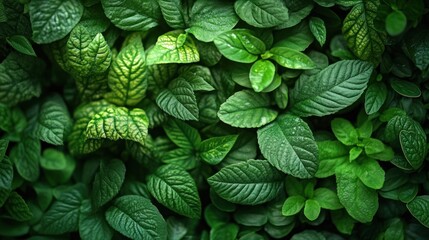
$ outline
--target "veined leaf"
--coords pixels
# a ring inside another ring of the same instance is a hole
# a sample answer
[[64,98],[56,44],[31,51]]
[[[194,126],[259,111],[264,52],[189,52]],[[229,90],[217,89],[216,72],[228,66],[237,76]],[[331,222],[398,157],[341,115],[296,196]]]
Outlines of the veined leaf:
[[142,109],[135,108],[131,110],[123,107],[110,107],[99,113],[94,115],[90,122],[89,122],[85,133],[87,138],[92,139],[105,139],[116,140],[121,139],[134,141],[143,144],[145,143],[148,132],[148,119],[145,113]]
[[323,116],[332,114],[354,103],[361,95],[364,91],[371,75],[373,68],[370,63],[354,60],[343,60],[329,66],[318,73],[307,78],[300,77],[296,83],[294,88],[291,92],[291,96],[292,106],[291,111],[300,116]]
[[8,139],[0,138],[0,163],[1,161],[4,157],[5,155],[9,144],[9,140]]
[[33,182],[39,178],[40,172],[39,162],[41,157],[41,145],[40,140],[29,137],[25,137],[15,148],[12,149],[10,157],[11,161],[13,162],[15,166],[17,171],[22,178],[28,181]]
[[0,159],[0,189],[11,189],[12,185],[12,182],[14,174],[13,166],[8,157],[4,157],[6,158]]
[[265,94],[259,94],[252,91],[246,90],[237,92],[227,99],[220,107],[218,114],[220,120],[232,126],[242,128],[255,128],[260,127],[272,121],[277,117],[278,113],[274,110],[270,108],[270,102],[268,96]]
[[180,0],[158,0],[158,3],[165,21],[171,28],[178,29],[184,29],[188,26],[189,17],[187,13],[189,6],[188,6],[186,1],[184,2]]
[[165,221],[155,206],[146,198],[135,195],[127,195],[118,198],[110,208],[106,212],[106,219],[110,226],[125,236],[132,239],[157,240],[162,240],[167,238],[167,226]]
[[192,218],[199,218],[201,215],[201,202],[198,193],[197,187],[194,180],[190,174],[180,167],[172,164],[173,165],[165,165],[158,168],[155,173],[149,176],[148,184],[148,188],[153,197],[159,202],[168,208],[184,216]]
[[237,14],[240,18],[250,25],[261,28],[273,27],[282,23],[289,20],[288,9],[283,1],[279,0],[270,1],[264,0],[239,0],[235,2],[234,8]]
[[199,149],[201,158],[208,163],[214,165],[219,164],[225,157],[232,148],[236,141],[238,136],[236,135],[229,135],[231,136],[214,137],[207,139],[202,142],[201,141],[201,145]]
[[169,87],[163,91],[157,96],[156,101],[159,107],[164,111],[172,116],[182,120],[198,120],[199,115],[199,111],[197,103],[196,98],[191,85],[187,81],[182,78],[178,78],[170,83]]
[[258,142],[262,153],[274,167],[285,173],[290,174],[295,177],[302,178],[310,178],[314,176],[317,171],[319,163],[318,160],[318,150],[317,145],[314,139],[313,134],[308,125],[301,118],[291,115],[286,114],[279,117],[272,123],[258,130]]
[[205,42],[209,42],[213,41],[216,36],[223,32],[230,30],[238,23],[239,19],[235,13],[232,3],[218,0],[199,0],[194,3],[192,8],[190,16],[191,18],[189,32],[193,34],[198,40]]
[[152,28],[157,26],[159,21],[161,18],[161,12],[158,4],[156,0],[148,0],[144,1],[134,0],[100,0],[106,15],[111,21],[115,26],[124,30],[131,31],[146,31]]
[[5,204],[5,208],[12,218],[17,221],[24,222],[30,220],[33,216],[33,215],[24,199],[16,192],[11,192],[13,193],[10,193],[8,198]]
[[187,63],[198,62],[200,59],[198,51],[193,39],[189,36],[180,30],[175,30],[159,36],[157,41],[154,47],[148,51],[147,56],[147,64],[150,65],[156,64],[175,63]]
[[358,132],[351,122],[346,119],[342,118],[334,118],[331,122],[331,128],[335,136],[339,141],[345,145],[349,146],[353,146],[359,143],[359,136]]
[[33,39],[36,43],[43,44],[50,43],[63,38],[70,32],[79,21],[82,16],[84,8],[80,1],[76,0],[54,0],[50,1],[38,0],[32,0],[29,5],[30,18],[33,32]]
[[374,21],[377,15],[377,10],[381,2],[377,0],[364,0],[353,6],[353,7],[345,19],[343,25],[342,30],[348,45],[357,57],[358,57],[362,60],[378,63],[384,50],[385,33],[375,30]]
[[208,178],[208,182],[215,192],[228,201],[235,203],[249,205],[255,205],[267,202],[275,198],[279,190],[283,185],[283,174],[270,165],[266,160],[249,160],[247,161],[229,165],[223,168],[214,175]]
[[382,106],[386,100],[387,96],[387,88],[385,84],[381,82],[377,82],[372,84],[371,84],[366,91],[365,96],[365,112],[369,115],[377,112]]
[[315,63],[306,55],[296,50],[285,47],[276,47],[271,49],[266,53],[279,64],[284,67],[292,69],[312,69],[316,67]]
[[426,146],[427,144],[425,135],[417,134],[415,132],[411,131],[403,130],[404,131],[400,131],[399,136],[401,147],[407,160],[414,169],[418,169],[421,166],[426,155]]
[[30,42],[25,36],[19,35],[15,35],[6,39],[7,42],[16,50],[21,53],[32,56],[36,57],[36,54]]
[[426,227],[429,227],[429,210],[428,212],[429,206],[429,196],[427,195],[421,195],[423,196],[418,196],[413,200],[407,204],[407,207],[411,214],[422,224]]
[[370,188],[377,190],[382,188],[384,184],[385,178],[385,173],[383,169],[376,160],[369,158],[365,158],[359,162],[359,165],[357,169],[356,174],[357,176],[364,185]]
[[276,71],[275,65],[270,61],[261,59],[261,60],[256,61],[252,66],[250,70],[249,79],[251,83],[252,87],[255,91],[256,92],[260,92],[268,87],[273,81],[275,77]]
[[181,148],[195,149],[198,148],[201,142],[201,137],[198,131],[184,122],[175,119],[171,119],[163,125],[164,130],[171,141]]
[[147,90],[151,92],[156,96],[161,91],[168,85],[169,81],[175,77],[177,72],[177,64],[157,64],[155,65],[146,65],[145,70],[145,74],[144,74],[147,78],[148,85],[148,89]]
[[323,20],[323,19],[316,17],[315,17],[310,18],[309,26],[310,24],[310,29],[313,35],[319,43],[322,47],[323,46],[326,40],[326,30],[325,23]]
[[128,106],[132,106],[137,104],[145,97],[148,84],[147,81],[145,67],[145,59],[144,50],[142,44],[139,42],[137,43],[130,44],[123,48],[113,62],[109,71],[108,80],[109,87],[114,92],[106,94],[106,99],[118,105]]
[[114,232],[112,228],[108,224],[102,212],[95,212],[91,205],[91,200],[84,200],[81,206],[79,220],[79,236],[84,240],[91,240],[97,238],[101,238],[107,240],[112,239]]
[[214,81],[209,68],[199,65],[191,65],[189,66],[184,66],[179,69],[179,73],[180,77],[185,79],[186,80],[191,84],[194,91],[212,91],[216,89],[211,85],[214,85]]

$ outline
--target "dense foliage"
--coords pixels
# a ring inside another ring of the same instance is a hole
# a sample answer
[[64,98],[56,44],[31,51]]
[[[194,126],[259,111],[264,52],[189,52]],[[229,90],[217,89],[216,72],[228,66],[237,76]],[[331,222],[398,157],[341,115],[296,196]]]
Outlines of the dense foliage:
[[294,239],[427,239],[429,232],[429,165],[428,159],[429,57],[429,2],[421,0],[90,0],[0,0],[0,239],[212,239],[229,240]]

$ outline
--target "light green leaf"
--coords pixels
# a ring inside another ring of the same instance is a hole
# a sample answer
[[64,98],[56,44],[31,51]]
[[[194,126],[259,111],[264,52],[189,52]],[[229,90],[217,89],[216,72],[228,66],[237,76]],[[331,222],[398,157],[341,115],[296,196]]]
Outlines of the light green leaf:
[[157,105],[164,111],[170,115],[176,118],[183,120],[198,120],[199,116],[199,111],[195,95],[192,86],[185,79],[181,78],[177,78],[169,84],[169,87],[163,91],[157,96],[156,101]]
[[274,95],[277,106],[281,109],[286,109],[287,105],[288,107],[289,97],[289,90],[288,86],[284,83],[280,83],[282,84],[275,90]]
[[315,63],[306,55],[298,51],[285,47],[275,47],[271,49],[270,49],[267,54],[274,60],[279,64],[284,67],[292,69],[312,69],[316,67]]
[[106,15],[111,21],[115,26],[121,29],[129,31],[146,31],[152,28],[157,26],[161,17],[161,12],[158,4],[156,0],[147,0],[143,1],[135,0],[100,0]]
[[255,91],[256,92],[260,92],[269,86],[273,81],[276,73],[276,69],[274,64],[271,61],[262,59],[255,62],[250,69],[249,78],[252,87]]
[[145,59],[144,50],[142,44],[140,42],[126,45],[119,53],[113,62],[109,71],[108,80],[109,87],[113,92],[105,95],[107,100],[118,105],[127,106],[133,106],[140,102],[145,96],[148,85],[146,76],[145,65]]
[[242,128],[255,128],[260,127],[272,121],[277,117],[278,113],[274,110],[270,108],[270,101],[268,95],[264,94],[259,94],[252,91],[246,90],[237,92],[227,99],[220,107],[218,114],[220,120],[232,126]]
[[25,36],[19,35],[15,35],[6,39],[7,42],[16,50],[21,53],[32,56],[36,56],[36,54],[30,42]]
[[345,145],[350,146],[356,145],[357,144],[359,140],[358,138],[359,136],[357,131],[351,122],[345,119],[341,118],[334,118],[331,122],[331,127],[333,132],[335,136],[339,141]]
[[363,148],[358,146],[355,146],[351,148],[349,152],[349,161],[351,162],[355,160],[362,154],[363,150]]
[[6,210],[14,220],[21,222],[24,222],[29,220],[33,217],[33,213],[31,211],[23,198],[16,192],[11,192],[13,193],[10,193],[8,198],[4,206]]
[[81,239],[86,240],[90,240],[99,238],[109,240],[113,238],[114,231],[108,224],[102,212],[95,212],[91,205],[91,201],[87,200],[83,200],[80,211],[79,222],[79,235]]
[[313,35],[319,43],[322,47],[326,41],[326,30],[325,23],[323,20],[323,19],[316,17],[311,17],[309,23],[310,29]]
[[321,207],[318,202],[318,201],[311,199],[309,199],[305,201],[304,212],[305,217],[311,221],[312,221],[316,220],[319,216],[321,211]]
[[279,0],[274,0],[269,1],[265,0],[239,0],[235,2],[234,7],[237,14],[241,19],[250,25],[260,28],[264,28],[273,27],[282,23],[289,20],[288,9],[283,1]]
[[317,142],[319,153],[319,166],[318,170],[315,175],[318,178],[325,178],[331,176],[335,174],[335,169],[349,159],[349,152],[347,147],[338,141],[323,141]]
[[80,118],[82,119],[77,119],[73,126],[72,130],[68,137],[68,146],[70,151],[72,155],[85,154],[95,151],[101,147],[103,141],[99,139],[87,139],[86,135],[86,131],[88,124],[91,119],[92,118]]
[[303,77],[299,78],[295,85],[295,87],[291,92],[292,112],[300,116],[323,116],[332,114],[354,103],[361,95],[364,92],[373,69],[372,64],[356,60],[343,60],[330,65],[318,73],[307,78]]
[[13,166],[9,159],[6,157],[1,160],[0,161],[0,189],[11,189],[12,185],[12,182],[14,174]]
[[82,16],[84,8],[80,1],[76,0],[54,0],[50,1],[40,0],[32,0],[29,5],[30,18],[33,32],[33,39],[36,43],[41,44],[50,43],[63,38],[72,30],[79,21]]
[[360,164],[359,165],[356,169],[355,173],[364,185],[370,188],[375,189],[381,189],[383,186],[385,177],[385,173],[383,169],[376,160],[369,158],[365,158],[358,162]]
[[228,135],[230,136],[214,137],[202,141],[199,149],[201,158],[208,163],[214,165],[218,164],[222,161],[232,148],[236,141],[238,136],[236,135]]
[[380,1],[376,0],[365,0],[367,1],[362,1],[354,5],[352,9],[344,20],[342,30],[348,45],[357,57],[358,57],[362,60],[374,62],[376,63],[380,61],[381,56],[384,51],[385,33],[375,30],[374,21],[377,15],[377,11]]
[[158,0],[158,3],[165,21],[171,28],[178,29],[184,29],[188,26],[189,16],[186,14],[189,9],[188,3],[186,1],[176,0]]
[[399,10],[394,10],[388,15],[387,16],[385,20],[385,27],[388,34],[392,36],[396,36],[401,34],[406,28],[407,24],[407,18],[405,14],[401,11]]
[[128,195],[118,198],[110,208],[106,212],[106,219],[110,226],[125,236],[132,239],[153,240],[163,240],[167,238],[167,224],[158,210],[147,198],[135,195]]
[[232,3],[218,0],[197,0],[194,4],[191,11],[190,18],[191,16],[190,27],[188,32],[192,33],[198,40],[205,42],[209,42],[213,41],[216,36],[223,32],[230,30],[238,23],[239,19],[235,13]]
[[164,34],[158,37],[158,39],[154,47],[149,50],[147,54],[147,64],[150,65],[156,64],[175,63],[187,63],[198,62],[200,59],[198,51],[193,39],[189,35],[185,34],[182,30],[175,30]]
[[92,139],[105,139],[116,140],[121,139],[134,141],[144,145],[148,132],[148,119],[145,113],[142,109],[135,108],[131,110],[123,107],[110,107],[105,110],[94,115],[90,122],[89,122],[85,133],[87,138]]
[[368,137],[370,138],[367,138],[362,141],[362,142],[364,145],[365,152],[367,155],[371,155],[383,152],[385,149],[386,148],[383,142],[377,139]]
[[47,170],[64,170],[67,166],[67,159],[64,153],[64,152],[58,150],[53,148],[48,148],[43,151],[43,157],[40,158],[40,163],[41,167]]
[[93,183],[92,192],[92,203],[94,210],[99,208],[107,203],[116,196],[119,192],[125,179],[126,168],[123,162],[119,160],[112,160],[110,161],[101,161],[99,170],[95,176]]
[[217,36],[214,40],[216,46],[223,56],[235,62],[248,63],[255,62],[258,58],[257,54],[262,54],[265,50],[266,47],[264,42],[252,34],[252,32],[246,29],[236,29],[223,33]]
[[317,145],[314,139],[313,134],[306,122],[299,118],[293,115],[286,114],[279,117],[272,123],[258,130],[258,142],[262,153],[272,165],[283,172],[299,178],[309,178],[314,176],[317,171],[319,163],[318,158],[318,150]]
[[40,140],[29,137],[25,137],[16,147],[12,149],[10,157],[11,161],[13,162],[15,166],[17,171],[22,178],[28,181],[33,182],[38,179],[40,174],[39,163],[41,156],[41,145]]
[[58,199],[51,206],[44,214],[40,222],[40,228],[39,232],[46,234],[62,234],[72,232],[78,230],[80,210],[81,205],[84,197],[81,189],[77,188],[72,188],[72,189],[62,193]]
[[335,210],[343,208],[343,207],[340,202],[336,193],[330,189],[326,188],[317,188],[316,190],[315,188],[313,199],[317,201],[319,204],[321,208],[332,210]]
[[380,109],[386,100],[387,96],[387,89],[386,85],[382,82],[377,82],[368,86],[368,89],[366,90],[365,97],[365,112],[369,115],[375,113],[380,110]]
[[423,196],[418,196],[413,200],[406,205],[411,214],[424,226],[429,228],[429,195],[421,195]]
[[149,176],[148,184],[148,188],[152,196],[160,203],[178,214],[191,218],[199,218],[201,215],[201,201],[199,197],[197,187],[195,181],[190,174],[180,167],[176,165],[165,165],[158,168],[155,173]]
[[255,205],[264,203],[269,201],[276,197],[278,192],[283,185],[283,174],[270,165],[266,160],[247,160],[247,161],[229,165],[223,168],[218,172],[207,180],[209,184],[219,196],[231,202],[248,205]]
[[306,200],[303,196],[299,195],[294,195],[296,196],[289,196],[285,201],[283,204],[282,209],[282,215],[287,216],[292,216],[300,212],[304,207],[304,205]]

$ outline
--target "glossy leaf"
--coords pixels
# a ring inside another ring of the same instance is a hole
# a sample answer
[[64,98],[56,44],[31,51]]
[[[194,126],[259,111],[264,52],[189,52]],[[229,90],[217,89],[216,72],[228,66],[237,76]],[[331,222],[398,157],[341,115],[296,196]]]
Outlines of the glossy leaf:
[[275,66],[271,61],[267,60],[257,60],[252,66],[250,70],[249,77],[252,87],[255,91],[256,92],[260,92],[266,88],[273,82],[275,75],[276,71]]
[[272,55],[271,58],[273,59],[279,64],[284,67],[292,69],[313,69],[315,66],[314,62],[307,56],[304,54],[298,51],[285,47],[276,47],[269,50],[270,55]]
[[385,84],[380,82],[376,83],[374,83],[368,86],[368,87],[365,94],[365,112],[370,115],[378,111],[382,106],[385,102],[387,97],[387,88]]
[[21,53],[32,56],[36,56],[36,54],[30,42],[25,36],[20,35],[16,35],[6,39],[7,42],[16,50]]
[[428,212],[429,206],[429,196],[427,195],[423,195],[417,197],[406,205],[411,214],[422,224],[426,227],[429,227],[429,216]]
[[208,163],[214,165],[219,164],[225,157],[232,148],[235,143],[237,139],[237,135],[228,135],[230,136],[215,137],[207,139],[201,142],[200,148],[199,149],[201,158]]
[[288,9],[283,1],[277,0],[273,1],[261,0],[252,0],[248,1],[244,0],[239,0],[235,2],[234,8],[236,12],[240,18],[250,25],[257,27],[264,28],[273,27],[287,21],[289,17],[288,13]]

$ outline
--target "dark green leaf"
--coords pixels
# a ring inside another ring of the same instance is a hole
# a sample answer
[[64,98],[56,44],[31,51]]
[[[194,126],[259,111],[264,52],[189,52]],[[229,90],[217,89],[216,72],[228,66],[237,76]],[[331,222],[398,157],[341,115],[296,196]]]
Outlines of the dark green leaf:
[[36,54],[30,42],[25,36],[20,35],[17,35],[7,38],[7,42],[16,50],[19,52],[32,56],[36,56]]
[[392,88],[399,94],[406,97],[415,98],[419,97],[421,94],[421,90],[420,90],[419,86],[414,83],[407,81],[401,80],[397,80],[395,79],[390,82]]
[[5,208],[10,215],[14,220],[22,222],[30,220],[33,216],[33,215],[25,201],[17,192],[11,192],[5,204]]
[[40,171],[39,167],[39,163],[41,156],[41,144],[39,140],[30,137],[26,137],[23,141],[18,144],[12,151],[10,157],[11,160],[14,164],[19,175],[26,180],[32,182],[36,181],[39,177]]
[[251,0],[249,1],[243,0],[236,1],[234,6],[236,12],[240,18],[250,25],[261,28],[273,27],[287,21],[289,17],[288,13],[288,9],[283,1],[277,0],[272,1],[262,0]]
[[387,88],[385,84],[381,82],[378,82],[371,84],[366,91],[365,96],[365,112],[369,115],[375,113],[380,110],[380,109],[386,100],[387,96]]
[[326,30],[325,23],[323,20],[323,19],[316,17],[315,17],[310,18],[309,26],[310,24],[310,29],[313,35],[322,47],[324,45],[326,41],[326,37],[327,33]]

